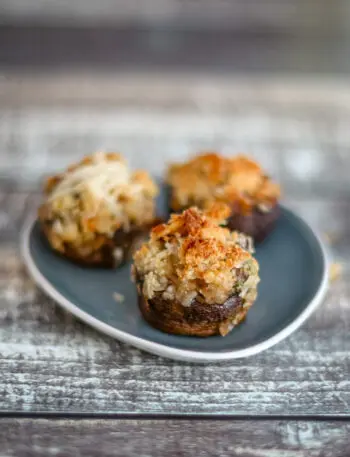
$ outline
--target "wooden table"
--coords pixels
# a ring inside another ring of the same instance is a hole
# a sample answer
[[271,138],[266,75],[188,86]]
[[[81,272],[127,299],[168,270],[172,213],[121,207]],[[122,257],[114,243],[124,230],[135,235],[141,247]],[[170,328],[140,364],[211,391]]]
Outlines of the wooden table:
[[[0,268],[0,448],[4,455],[100,455],[287,456],[350,456],[350,363],[349,359],[350,339],[350,189],[348,181],[350,134],[350,86],[342,80],[258,80],[144,75],[137,78],[130,75],[22,75],[5,73],[0,80],[0,251],[2,262]],[[42,176],[97,148],[117,149],[126,153],[132,165],[145,166],[156,174],[162,173],[166,159],[185,157],[188,152],[213,148],[226,152],[246,151],[252,153],[284,186],[286,204],[296,210],[321,233],[335,261],[342,265],[341,275],[332,284],[326,300],[302,328],[282,343],[256,356],[221,364],[200,365],[171,361],[145,353],[100,334],[63,311],[37,288],[29,278],[21,261],[18,248],[19,233],[26,216],[35,209],[40,199],[39,184]]]

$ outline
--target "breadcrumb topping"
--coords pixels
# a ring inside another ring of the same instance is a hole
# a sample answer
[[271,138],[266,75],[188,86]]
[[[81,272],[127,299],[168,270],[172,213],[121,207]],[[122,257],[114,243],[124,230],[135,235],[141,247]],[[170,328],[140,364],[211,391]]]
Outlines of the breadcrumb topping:
[[216,201],[226,202],[233,209],[247,214],[255,207],[267,212],[276,202],[280,195],[280,187],[269,179],[258,164],[245,156],[239,156],[227,158],[214,153],[206,153],[195,157],[185,164],[173,164],[168,171],[167,182],[172,188],[172,198],[171,205],[173,210],[177,211],[193,205],[204,208]]
[[173,214],[167,224],[160,224],[152,229],[150,239],[134,255],[134,277],[143,284],[143,294],[147,299],[151,299],[157,294],[161,294],[164,299],[177,300],[185,306],[190,306],[193,298],[206,304],[222,304],[234,293],[238,293],[249,300],[256,298],[256,287],[258,280],[258,264],[248,251],[242,248],[240,244],[245,236],[217,225],[226,218],[230,211],[226,205],[216,204],[208,211],[204,212],[192,207],[181,214]]
[[46,201],[39,210],[39,217],[41,221],[51,226],[50,235],[50,241],[57,250],[64,252],[64,243],[71,243],[75,246],[90,246],[92,240],[102,240],[101,235],[108,238],[112,238],[116,230],[120,228],[127,232],[134,226],[142,226],[151,223],[155,216],[155,205],[154,198],[158,192],[157,186],[146,172],[142,170],[131,172],[121,155],[114,153],[97,152],[85,158],[62,173],[49,178],[45,184]]

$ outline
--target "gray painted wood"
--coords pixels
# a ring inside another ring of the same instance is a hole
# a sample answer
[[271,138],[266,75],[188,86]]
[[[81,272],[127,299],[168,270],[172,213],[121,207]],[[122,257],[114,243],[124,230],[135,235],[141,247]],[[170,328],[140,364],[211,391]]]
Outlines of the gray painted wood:
[[73,455],[78,456],[120,456],[161,457],[165,455],[174,456],[224,457],[228,456],[237,457],[344,457],[349,455],[350,439],[350,424],[345,422],[259,421],[147,420],[59,420],[3,419],[0,428],[1,455],[5,457],[24,457],[34,455],[40,457]]
[[18,74],[6,73],[0,83],[0,151],[0,172],[7,180],[12,179],[23,186],[37,183],[42,176],[65,166],[70,162],[95,149],[116,149],[122,151],[134,167],[147,167],[152,173],[161,174],[170,160],[181,159],[198,150],[218,149],[227,154],[245,150],[261,162],[284,186],[287,194],[295,192],[326,196],[331,192],[349,193],[347,166],[349,162],[350,137],[348,127],[350,112],[350,91],[346,81],[316,81],[308,79],[297,82],[264,79],[252,80],[192,76],[172,77],[123,75],[87,76],[82,75],[53,77],[45,76],[22,78]]
[[[71,13],[68,20],[62,17],[54,27],[48,26],[51,18],[40,16],[29,18],[29,25],[23,17],[11,24],[11,18],[5,18],[1,0],[0,42],[5,44],[0,47],[0,68],[61,70],[65,68],[100,70],[104,68],[114,69],[115,73],[128,69],[138,73],[145,69],[178,71],[183,70],[205,73],[254,74],[280,74],[348,75],[350,70],[348,59],[350,40],[348,23],[350,15],[348,0],[335,0],[331,3],[326,0],[293,0],[293,7],[288,1],[276,0],[270,6],[276,15],[269,14],[266,2],[240,0],[241,7],[236,2],[216,1],[215,5],[209,0],[190,0],[187,8],[180,7],[166,15],[153,16],[147,8],[136,7],[134,16],[129,18],[116,18],[107,8],[99,7],[99,11],[108,14],[109,23],[87,14],[81,23]],[[98,4],[84,1],[84,11],[88,11],[88,4]],[[163,1],[157,0],[157,14]],[[167,6],[178,0],[165,0]],[[290,11],[296,13],[293,21]],[[123,20],[127,21],[126,27],[121,24]],[[283,18],[282,7],[287,14]],[[32,7],[33,2],[24,2]],[[64,5],[61,1],[53,5]],[[73,5],[69,2],[70,11]]]
[[263,6],[259,0],[237,0],[233,2],[217,1],[214,6],[210,0],[204,0],[200,2],[193,0],[146,0],[140,4],[135,0],[130,1],[120,0],[101,0],[98,4],[92,0],[72,0],[68,3],[51,0],[33,0],[29,3],[24,0],[1,0],[2,24],[23,23],[41,23],[53,25],[61,24],[78,25],[105,24],[122,25],[129,24],[148,25],[161,25],[209,27],[222,27],[238,29],[245,28],[263,30],[268,29],[302,30],[307,29],[324,31],[328,25],[334,24],[345,27],[348,10],[345,0],[334,0],[331,9],[327,0],[320,0],[316,3],[312,0],[294,0],[292,9],[287,0],[266,0]]
[[[19,193],[2,195],[5,212],[10,218],[2,230],[1,257],[5,260],[0,269],[0,370],[2,374],[0,381],[0,410],[27,411],[122,413],[189,413],[269,415],[273,414],[286,415],[292,414],[309,415],[348,415],[350,402],[349,363],[348,350],[350,344],[349,283],[348,263],[340,280],[333,284],[325,302],[298,332],[272,349],[253,357],[219,365],[195,365],[167,360],[147,354],[99,334],[59,309],[56,305],[36,288],[28,277],[20,261],[16,244],[16,239],[25,214],[35,207],[38,197]],[[347,232],[344,232],[344,220],[338,217],[347,207],[346,201],[302,200],[291,201],[293,207],[299,208],[322,231],[332,233],[338,240],[333,249],[339,260],[347,261],[349,250]]]
[[[348,125],[350,110],[350,93],[345,84],[266,82],[249,86],[248,82],[213,80],[165,80],[158,86],[149,79],[131,80],[126,85],[97,77],[86,78],[80,89],[75,77],[59,79],[44,77],[21,78],[14,76],[0,81],[1,112],[0,121],[0,310],[0,410],[20,412],[151,413],[260,415],[344,415],[349,416],[350,394],[350,363],[348,353],[350,345],[350,223],[348,173],[350,139]],[[26,215],[35,209],[40,198],[37,192],[41,177],[97,147],[117,148],[125,153],[133,165],[146,166],[157,175],[163,170],[165,160],[184,157],[198,148],[216,147],[224,151],[250,151],[284,184],[286,203],[298,211],[323,234],[327,233],[332,239],[331,254],[345,266],[342,275],[332,286],[325,302],[298,332],[272,349],[250,358],[219,365],[195,365],[166,360],[144,353],[97,333],[61,310],[36,288],[25,272],[18,251],[18,235]],[[64,95],[65,89],[74,94],[74,104]],[[106,91],[112,88],[112,102],[107,103]],[[138,85],[140,95],[131,95]],[[41,99],[39,88],[43,81]]]

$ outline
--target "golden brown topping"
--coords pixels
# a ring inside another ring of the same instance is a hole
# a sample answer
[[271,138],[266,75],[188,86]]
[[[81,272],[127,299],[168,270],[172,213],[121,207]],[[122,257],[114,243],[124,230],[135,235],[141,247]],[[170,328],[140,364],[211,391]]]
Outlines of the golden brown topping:
[[222,205],[217,205],[207,213],[192,207],[181,214],[173,214],[167,224],[158,225],[152,230],[150,240],[142,246],[140,250],[135,253],[134,258],[137,277],[143,282],[143,292],[146,298],[152,299],[156,293],[162,293],[164,298],[177,300],[187,307],[195,297],[200,297],[206,304],[222,303],[235,292],[239,282],[237,278],[243,269],[247,269],[258,278],[257,273],[259,268],[249,252],[245,250],[238,244],[241,236],[231,232],[227,229],[219,226],[218,223],[227,216],[227,209]]
[[169,168],[167,181],[172,186],[172,208],[176,211],[194,205],[204,208],[216,201],[221,201],[227,203],[233,208],[238,207],[241,212],[249,212],[256,206],[262,205],[266,207],[274,206],[280,195],[280,188],[268,178],[258,164],[245,156],[238,156],[231,158],[222,157],[214,153],[208,153],[195,157],[187,163],[173,165]]

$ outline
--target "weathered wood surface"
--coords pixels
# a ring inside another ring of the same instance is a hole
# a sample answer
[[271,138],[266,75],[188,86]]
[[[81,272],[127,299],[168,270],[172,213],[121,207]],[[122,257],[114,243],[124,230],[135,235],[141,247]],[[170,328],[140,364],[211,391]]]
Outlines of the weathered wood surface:
[[316,3],[312,0],[295,0],[292,9],[287,0],[266,0],[263,6],[259,0],[237,0],[233,2],[217,1],[214,6],[210,0],[204,0],[199,3],[195,0],[145,0],[141,4],[135,0],[130,1],[122,0],[100,0],[98,5],[92,0],[70,0],[69,4],[47,0],[43,3],[39,0],[31,0],[30,4],[21,0],[1,0],[2,24],[25,23],[41,23],[53,25],[61,24],[75,26],[83,24],[122,25],[136,24],[146,26],[155,25],[208,27],[245,28],[259,27],[259,31],[268,28],[305,29],[325,28],[327,23],[342,26],[349,15],[344,0],[334,0],[331,9],[327,0],[320,0]]
[[[18,256],[15,241],[25,213],[35,206],[37,199],[20,193],[3,195],[3,209],[10,209],[10,219],[2,232],[1,255],[4,260],[0,270],[0,335],[0,410],[27,411],[123,413],[195,413],[255,415],[275,414],[326,415],[348,415],[350,402],[350,364],[348,352],[350,346],[349,273],[346,269],[341,278],[333,284],[325,302],[298,332],[272,349],[253,357],[219,365],[194,365],[162,359],[142,352],[101,335],[62,311],[39,291],[28,278]],[[334,231],[334,217],[343,211],[342,202],[306,201],[294,201],[294,206],[299,207],[308,215],[313,215],[309,208],[316,208],[316,217],[322,216],[318,227],[341,237],[337,247],[339,259],[348,257],[346,233]]]
[[115,456],[143,457],[188,456],[209,457],[213,456],[252,457],[347,457],[350,451],[350,424],[345,422],[261,421],[163,420],[62,420],[2,419],[0,430],[1,455],[8,457],[25,457],[34,455],[40,457],[73,455],[78,457],[87,455],[100,457]]
[[[285,85],[281,83],[249,86],[246,82],[212,83],[179,82],[172,93],[167,85],[152,85],[140,104],[132,96],[136,83],[114,86],[113,99],[116,104],[98,103],[98,91],[106,101],[106,86],[93,79],[79,90],[73,79],[65,81],[75,100],[73,107],[65,96],[60,106],[57,88],[64,94],[64,83],[44,81],[45,96],[35,105],[35,94],[39,94],[40,80],[12,78],[0,80],[1,111],[0,116],[0,258],[0,410],[24,412],[147,413],[266,415],[349,415],[350,395],[350,360],[348,354],[350,343],[350,283],[349,279],[350,219],[348,174],[350,138],[348,124],[350,109],[350,91],[343,85],[321,86]],[[33,285],[25,272],[18,253],[18,235],[26,215],[36,207],[39,198],[35,191],[42,176],[87,152],[100,147],[118,149],[126,153],[133,165],[145,166],[155,173],[161,172],[167,159],[181,158],[196,149],[217,147],[224,152],[250,150],[282,183],[286,190],[285,201],[300,213],[323,234],[330,234],[332,241],[331,250],[336,259],[344,264],[343,274],[332,286],[325,302],[298,332],[272,349],[250,358],[219,365],[196,365],[165,360],[142,352],[99,334],[62,311]],[[177,105],[172,103],[181,90]]]
[[150,75],[99,75],[87,74],[51,76],[44,75],[23,77],[12,73],[4,73],[0,81],[0,176],[23,186],[36,185],[41,177],[62,167],[95,149],[118,149],[127,156],[132,166],[145,167],[155,174],[161,174],[170,160],[179,160],[198,150],[218,149],[227,154],[245,150],[259,160],[277,178],[283,182],[287,196],[292,192],[301,196],[330,197],[330,192],[349,196],[348,173],[350,138],[348,123],[350,112],[350,88],[346,80],[322,82],[307,78],[298,82],[260,78],[256,80],[242,78],[236,79],[193,76],[177,77]]

